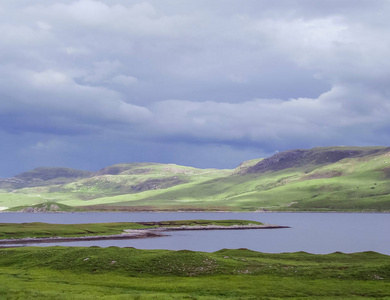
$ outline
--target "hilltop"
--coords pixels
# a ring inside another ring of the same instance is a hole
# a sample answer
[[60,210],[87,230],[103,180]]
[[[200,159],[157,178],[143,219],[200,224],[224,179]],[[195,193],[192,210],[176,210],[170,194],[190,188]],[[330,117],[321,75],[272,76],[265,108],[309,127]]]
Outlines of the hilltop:
[[390,211],[390,147],[319,147],[311,149],[298,149],[278,153],[270,157],[243,162],[235,169],[230,170],[208,169],[201,169],[170,164],[148,163],[127,163],[110,166],[94,172],[64,168],[39,168],[19,174],[12,178],[0,179],[0,207],[12,210],[37,211],[106,210],[122,211],[157,210],[199,210],[254,211],[258,210],[321,211]]

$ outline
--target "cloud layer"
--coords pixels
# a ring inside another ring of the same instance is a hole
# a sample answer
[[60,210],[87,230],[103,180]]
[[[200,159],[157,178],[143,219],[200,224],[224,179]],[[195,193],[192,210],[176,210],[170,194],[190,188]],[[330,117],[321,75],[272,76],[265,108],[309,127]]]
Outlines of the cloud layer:
[[229,0],[147,1],[69,0],[55,1],[40,0],[36,1],[9,1],[0,5],[0,135],[3,139],[1,176],[10,176],[26,169],[43,165],[62,165],[80,168],[95,169],[114,163],[130,161],[150,161],[171,162],[204,167],[233,167],[243,160],[271,154],[276,151],[325,145],[388,145],[390,141],[390,26],[390,2],[386,0],[291,1],[251,0],[235,1]]

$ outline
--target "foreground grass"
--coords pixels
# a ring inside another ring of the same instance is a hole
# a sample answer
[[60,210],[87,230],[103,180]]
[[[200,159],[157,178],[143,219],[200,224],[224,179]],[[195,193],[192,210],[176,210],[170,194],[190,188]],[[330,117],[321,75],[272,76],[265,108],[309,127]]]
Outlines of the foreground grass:
[[52,224],[36,222],[32,223],[0,223],[0,239],[36,237],[75,237],[82,236],[105,235],[111,235],[123,233],[123,229],[147,229],[159,227],[193,226],[217,225],[220,226],[247,225],[251,224],[256,225],[263,225],[259,222],[243,220],[179,220],[177,221],[145,222],[129,222],[107,223],[74,224]]
[[28,247],[29,248],[0,249],[0,296],[9,299],[134,299],[272,299],[288,298],[295,299],[390,299],[390,260],[389,256],[371,252],[348,254],[337,253],[326,255],[314,255],[306,253],[265,254],[244,249],[238,250],[222,250],[212,253],[185,251],[153,250],[139,250],[132,248],[99,248],[95,247],[85,248],[55,247],[42,248]]

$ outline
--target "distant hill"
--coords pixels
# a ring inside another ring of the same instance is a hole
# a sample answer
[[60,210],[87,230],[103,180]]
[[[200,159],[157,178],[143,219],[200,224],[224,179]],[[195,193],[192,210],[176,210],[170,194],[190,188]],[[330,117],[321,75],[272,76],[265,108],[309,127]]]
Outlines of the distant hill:
[[212,210],[249,211],[265,210],[314,211],[390,211],[390,147],[320,147],[311,149],[298,149],[278,153],[268,158],[251,160],[240,164],[237,168],[232,170],[200,169],[170,164],[146,163],[129,163],[113,165],[94,172],[62,168],[39,168],[19,174],[12,178],[0,179],[0,208],[34,211],[35,206],[44,203],[51,203],[56,208],[70,210],[113,210]]
[[26,187],[43,186],[58,184],[63,184],[74,181],[78,179],[90,177],[95,174],[92,172],[86,171],[67,168],[51,167],[41,167],[33,170],[21,173],[12,178],[0,179],[0,189],[18,189]]
[[304,150],[300,149],[287,151],[276,154],[257,163],[246,170],[246,173],[263,173],[267,171],[278,171],[290,168],[304,168],[309,171],[321,165],[326,165],[335,163],[343,159],[350,158],[354,158],[380,155],[390,151],[390,148],[384,147],[368,147],[364,148],[360,147],[322,147],[308,150]]

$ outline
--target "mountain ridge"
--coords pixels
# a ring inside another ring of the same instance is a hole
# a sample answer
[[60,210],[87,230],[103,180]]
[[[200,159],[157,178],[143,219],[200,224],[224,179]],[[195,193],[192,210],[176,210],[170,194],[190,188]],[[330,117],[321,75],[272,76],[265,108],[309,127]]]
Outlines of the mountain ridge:
[[0,179],[0,207],[10,208],[43,203],[48,201],[85,209],[98,207],[104,210],[138,210],[142,208],[146,210],[330,210],[366,210],[379,211],[390,210],[390,147],[318,147],[311,149],[298,149],[281,152],[267,158],[250,160],[242,163],[235,169],[201,169],[171,164],[147,163],[126,163],[109,166],[95,172],[64,168],[39,168],[19,174],[11,178]]
[[248,169],[248,173],[260,173],[271,170],[272,171],[277,171],[289,168],[315,165],[324,165],[334,163],[346,158],[353,158],[384,153],[390,151],[390,147],[361,147],[360,149],[356,148],[342,147],[337,148],[333,147],[317,147],[312,149],[302,149],[290,150],[278,153],[268,158],[264,159]]

